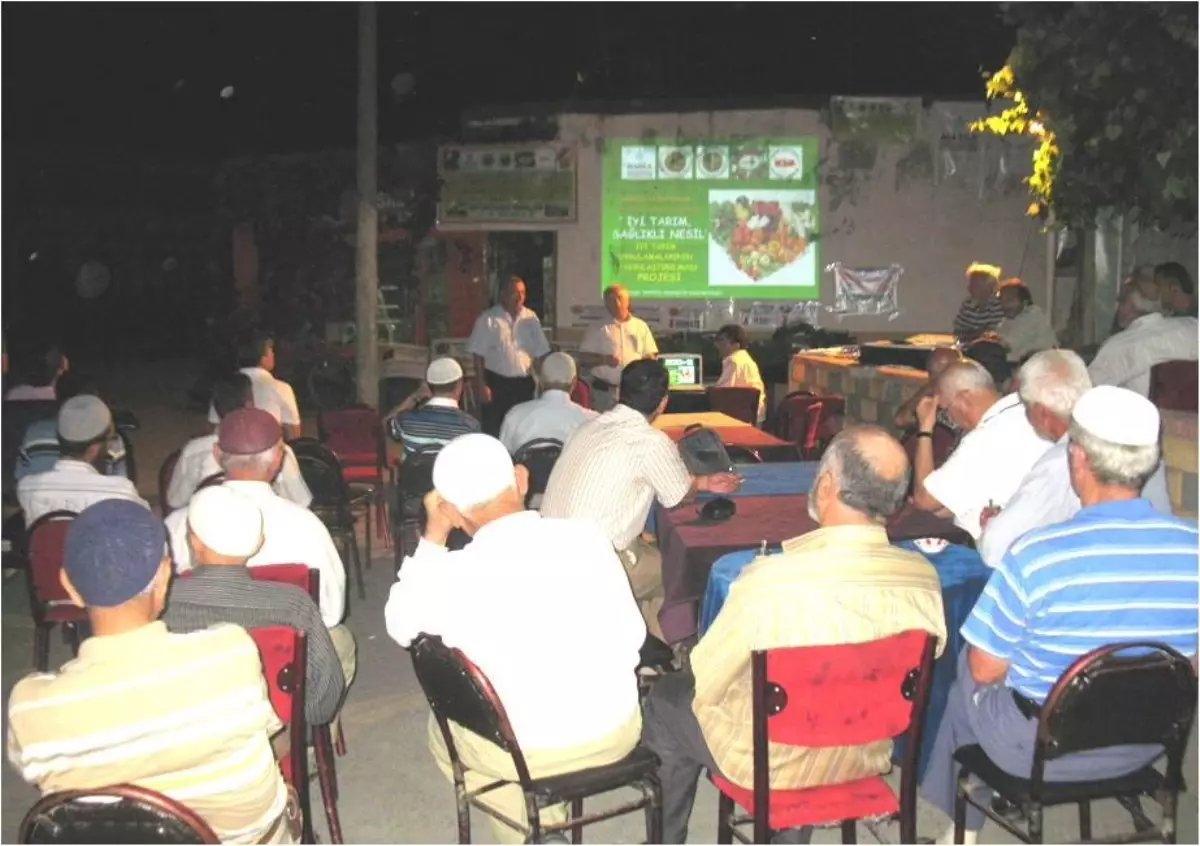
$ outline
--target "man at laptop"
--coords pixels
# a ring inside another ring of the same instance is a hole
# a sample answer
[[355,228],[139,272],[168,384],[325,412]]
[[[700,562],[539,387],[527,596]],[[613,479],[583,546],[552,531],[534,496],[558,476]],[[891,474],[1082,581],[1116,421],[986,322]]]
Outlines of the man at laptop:
[[727,324],[718,330],[715,337],[715,345],[722,358],[722,373],[715,387],[748,387],[756,389],[759,393],[758,422],[762,423],[766,416],[766,390],[757,364],[746,349],[747,344],[745,331],[743,327],[737,324]]
[[621,283],[613,283],[604,290],[604,301],[610,316],[604,321],[588,328],[580,346],[580,365],[590,368],[590,384],[592,388],[591,405],[596,411],[606,411],[616,404],[622,369],[631,362],[656,356],[658,349],[652,333],[645,322],[631,314],[629,293]]

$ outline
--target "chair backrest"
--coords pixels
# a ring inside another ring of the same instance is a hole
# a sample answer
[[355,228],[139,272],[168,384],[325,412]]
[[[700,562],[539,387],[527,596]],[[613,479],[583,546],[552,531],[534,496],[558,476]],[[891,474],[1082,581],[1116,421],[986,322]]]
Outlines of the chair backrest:
[[225,481],[225,474],[222,470],[211,474],[200,481],[196,489],[197,491],[220,485]]
[[531,498],[545,492],[553,468],[562,452],[563,442],[552,438],[536,438],[520,446],[513,457],[514,464],[523,465],[529,470],[529,483],[526,500],[527,507]]
[[305,722],[306,637],[304,631],[286,626],[263,626],[246,629],[260,651],[269,698],[278,718],[289,727],[289,752],[280,763],[286,781],[298,790],[307,785],[307,728]]
[[77,514],[66,510],[57,510],[43,515],[34,522],[27,532],[27,545],[29,568],[29,584],[32,598],[37,605],[52,602],[71,601],[59,578],[63,562],[63,549],[66,533]]
[[167,456],[160,466],[157,476],[158,491],[161,515],[165,519],[174,509],[166,498],[172,476],[181,454],[182,449],[176,449]]
[[1149,398],[1159,409],[1191,412],[1195,413],[1198,409],[1198,362],[1177,360],[1159,363],[1151,368]]
[[781,400],[774,415],[773,433],[778,437],[801,446],[807,429],[808,408],[819,399],[810,391],[802,390],[790,393]]
[[250,575],[254,580],[277,582],[296,586],[307,592],[314,602],[319,605],[320,599],[320,571],[309,568],[306,564],[298,563],[276,563],[278,564],[258,565],[247,568]]
[[814,459],[819,457],[824,447],[840,429],[844,419],[845,407],[845,397],[833,396],[816,397],[808,407],[805,434],[800,446],[804,459]]
[[575,385],[572,389],[570,396],[571,400],[582,407],[587,409],[591,409],[591,390],[589,385],[582,379],[577,379]]
[[459,650],[445,646],[440,637],[421,633],[409,647],[416,676],[442,732],[452,759],[457,761],[457,753],[448,729],[448,722],[453,722],[494,743],[512,756],[519,779],[526,786],[530,780],[527,766],[504,708],[486,675]]
[[415,499],[419,500],[433,488],[432,472],[434,464],[442,446],[435,446],[425,448],[405,456],[400,467],[399,476],[399,485],[402,495],[407,499]]
[[319,412],[317,420],[319,439],[334,453],[342,465],[360,465],[381,466],[384,458],[383,427],[379,412],[375,409],[362,404],[350,408]]
[[[932,442],[934,462],[934,467],[940,467],[946,460],[957,444],[961,433],[953,430],[941,423],[934,425]],[[901,438],[900,442],[909,458],[910,466],[915,466],[916,451],[919,443],[917,428],[910,428]],[[910,491],[916,481],[910,479]]]
[[310,508],[341,508],[347,504],[347,492],[341,466],[335,454],[326,446],[313,438],[300,438],[289,442],[296,457],[301,474],[313,497]]
[[216,844],[221,842],[207,823],[195,812],[181,803],[151,789],[129,784],[85,790],[62,791],[46,795],[32,807],[21,822],[17,841],[24,844]]
[[756,425],[758,418],[758,411],[760,399],[760,391],[755,388],[742,386],[738,387],[717,387],[713,386],[706,389],[712,411],[726,414],[750,425]]
[[1179,767],[1197,706],[1197,676],[1189,660],[1169,646],[1151,641],[1110,644],[1081,656],[1066,669],[1048,694],[1040,714],[1031,779],[1040,786],[1045,761],[1088,749],[1128,744],[1162,744],[1168,755],[1167,779],[1180,778]]

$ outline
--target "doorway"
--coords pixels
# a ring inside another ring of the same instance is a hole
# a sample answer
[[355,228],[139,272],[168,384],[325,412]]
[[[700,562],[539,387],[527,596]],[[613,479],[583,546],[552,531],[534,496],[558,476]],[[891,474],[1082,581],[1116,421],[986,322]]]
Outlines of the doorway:
[[491,232],[488,238],[487,259],[490,301],[497,302],[500,284],[510,276],[518,276],[526,282],[526,306],[536,313],[544,326],[551,327],[554,321],[556,282],[556,234],[551,231]]

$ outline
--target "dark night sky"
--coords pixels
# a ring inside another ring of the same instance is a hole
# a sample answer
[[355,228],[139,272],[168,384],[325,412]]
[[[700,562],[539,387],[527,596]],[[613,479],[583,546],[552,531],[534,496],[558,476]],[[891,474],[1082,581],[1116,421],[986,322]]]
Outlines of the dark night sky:
[[[617,101],[638,98],[714,98],[736,102],[795,96],[814,102],[833,94],[900,95],[972,99],[982,96],[981,71],[998,68],[1011,48],[1012,34],[998,21],[996,5],[985,3],[716,3],[661,4],[505,3],[380,4],[379,13],[380,127],[384,141],[451,133],[464,106],[550,101]],[[245,151],[291,151],[354,143],[357,4],[153,3],[124,4],[4,3],[4,142],[18,148],[80,148],[103,151],[181,153],[207,157]],[[397,103],[388,82],[402,71],[415,74],[415,91]],[[234,97],[220,98],[224,86],[234,86]]]

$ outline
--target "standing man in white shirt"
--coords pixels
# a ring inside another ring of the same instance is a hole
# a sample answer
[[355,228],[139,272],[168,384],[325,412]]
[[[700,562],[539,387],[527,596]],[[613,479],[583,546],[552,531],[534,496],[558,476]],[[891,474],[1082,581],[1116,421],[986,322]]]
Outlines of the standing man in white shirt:
[[[447,646],[459,649],[487,675],[504,706],[534,779],[621,761],[637,744],[642,730],[635,671],[646,632],[613,548],[595,526],[585,521],[550,519],[523,508],[528,476],[494,437],[471,433],[454,440],[440,452],[433,469],[434,489],[425,499],[428,522],[416,552],[404,561],[385,608],[387,632],[405,648],[421,633],[439,636]],[[468,791],[499,779],[516,780],[510,756],[495,745],[451,723],[455,745],[465,768]],[[525,805],[519,787],[509,785],[485,794],[488,804],[514,821],[527,822]],[[434,760],[449,779],[453,773],[440,731],[431,716],[428,737]],[[446,538],[453,527],[475,536],[463,551],[447,551]],[[564,805],[542,810],[542,824],[566,821]],[[520,842],[515,831],[493,820],[500,843]]]
[[717,332],[714,343],[722,359],[722,373],[715,387],[748,387],[756,389],[759,393],[758,421],[760,425],[765,419],[767,406],[766,390],[757,364],[746,349],[747,342],[744,328],[737,324],[729,324],[721,327]]
[[1151,367],[1161,363],[1174,360],[1196,361],[1198,357],[1198,332],[1200,325],[1195,317],[1164,317],[1162,301],[1158,297],[1156,288],[1151,288],[1152,297],[1137,287],[1131,286],[1125,290],[1117,309],[1117,324],[1122,330],[1108,339],[1099,349],[1089,368],[1093,385],[1110,385],[1130,389],[1144,396],[1149,396]]
[[550,438],[565,443],[568,437],[583,423],[598,416],[597,412],[584,408],[573,401],[570,395],[577,380],[577,369],[574,359],[566,353],[558,352],[547,356],[541,367],[542,394],[539,398],[513,407],[505,417],[499,439],[513,455],[524,444],[539,438]]
[[627,289],[619,283],[613,283],[606,288],[603,297],[610,318],[588,327],[580,346],[580,364],[591,369],[592,407],[599,411],[606,411],[617,404],[622,369],[631,362],[656,356],[658,349],[651,330],[645,322],[630,313],[630,297]]
[[[981,537],[985,513],[1006,506],[1027,473],[1050,446],[1030,425],[1018,394],[1000,396],[988,371],[973,360],[949,366],[939,378],[935,395],[923,398],[917,405],[918,441],[915,462],[913,503],[919,508],[953,518],[955,523],[977,540]],[[967,433],[942,466],[934,471],[932,436],[939,406],[943,408],[952,422]]]
[[517,404],[533,399],[535,388],[534,372],[551,349],[535,311],[525,307],[526,285],[520,277],[512,276],[504,283],[500,292],[500,303],[482,313],[476,320],[466,348],[474,356],[474,375],[476,392],[482,407],[482,431],[496,437],[508,411]]
[[17,496],[23,510],[26,528],[44,514],[59,510],[80,512],[96,502],[108,499],[127,499],[148,508],[148,504],[140,497],[133,482],[125,476],[112,476],[103,474],[108,462],[108,446],[115,430],[111,411],[99,398],[91,395],[78,395],[64,402],[57,416],[57,431],[60,457],[51,470],[26,476],[17,485]]
[[[257,330],[241,343],[238,354],[240,371],[248,376],[251,381],[255,407],[270,413],[281,426],[285,440],[294,440],[302,435],[302,423],[294,391],[289,383],[274,377],[273,372],[276,366],[275,341],[270,334]],[[215,408],[210,408],[209,422],[216,424],[221,420]]]

